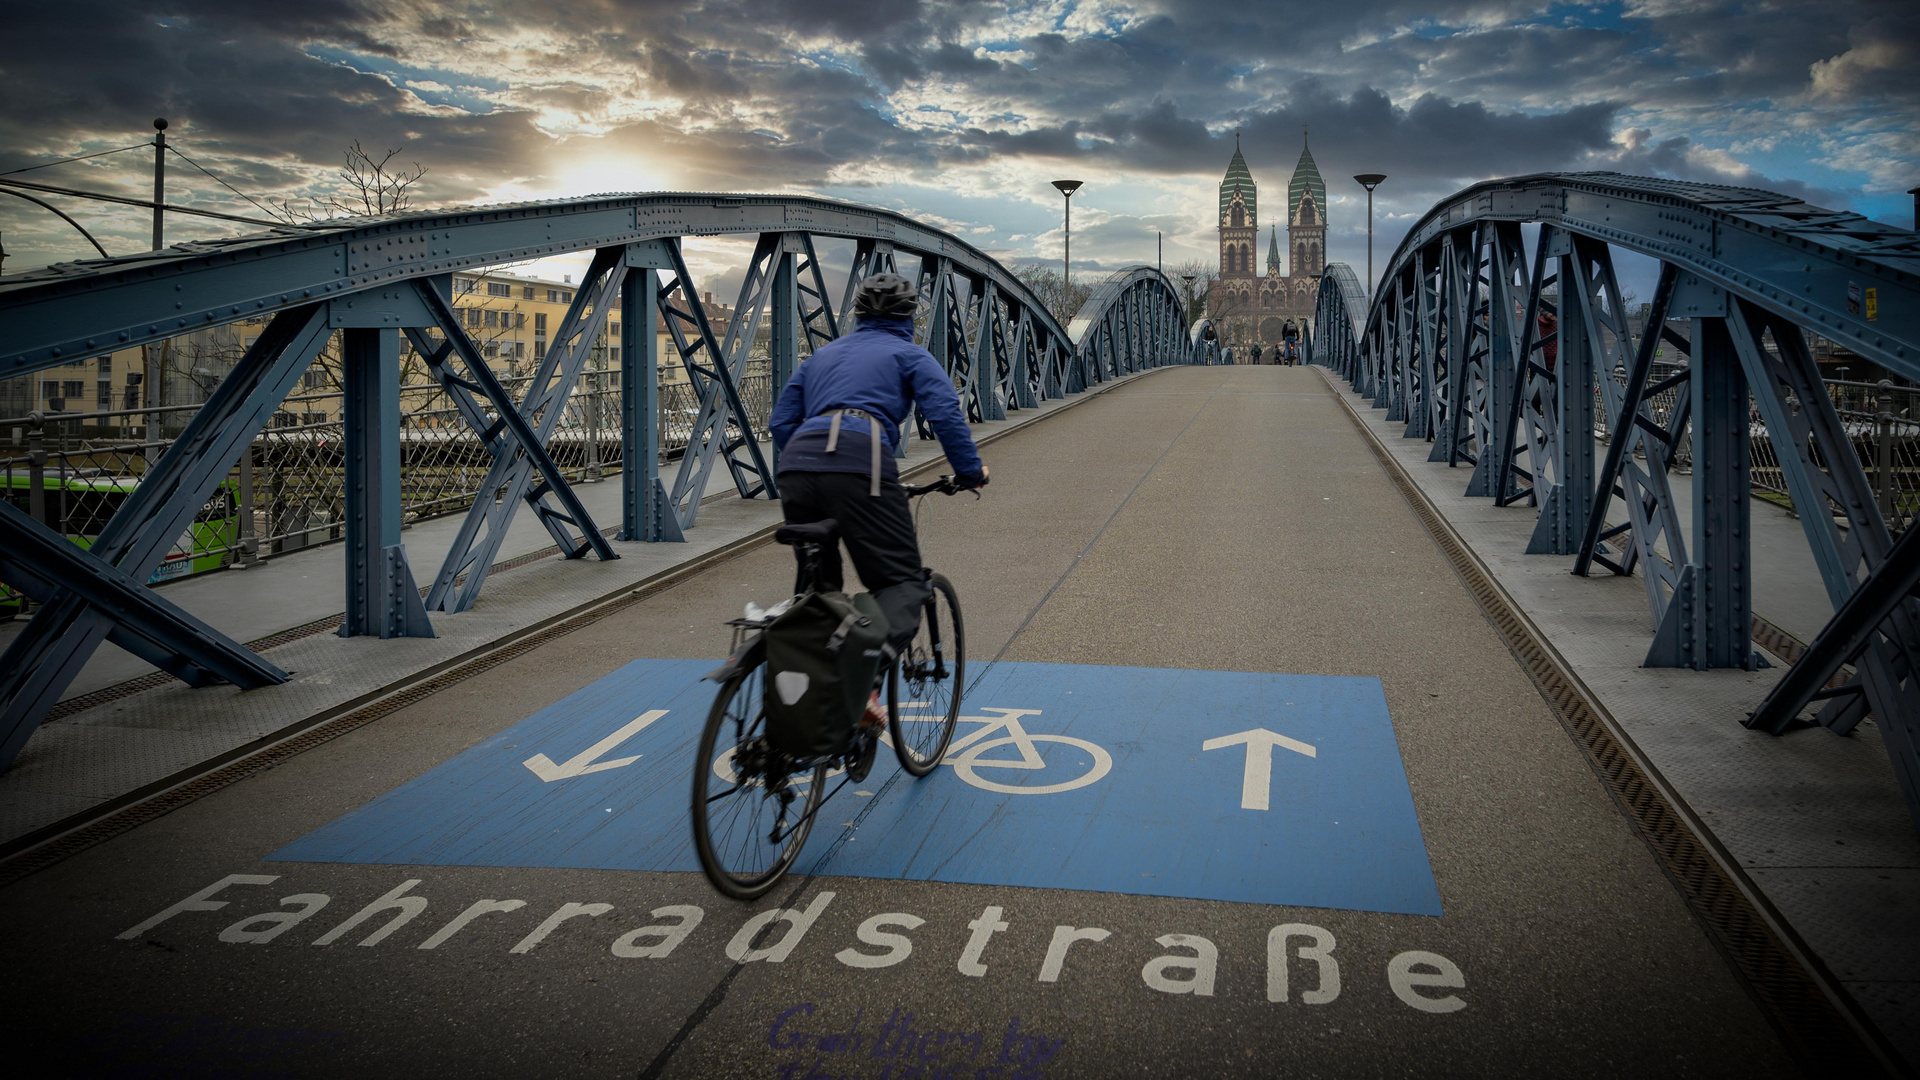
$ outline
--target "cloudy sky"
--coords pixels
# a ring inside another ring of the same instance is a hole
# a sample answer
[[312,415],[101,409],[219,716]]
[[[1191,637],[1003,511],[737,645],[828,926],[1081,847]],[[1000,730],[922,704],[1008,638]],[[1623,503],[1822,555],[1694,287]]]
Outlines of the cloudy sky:
[[[1432,202],[1476,179],[1558,169],[1601,169],[1766,187],[1910,227],[1920,155],[1920,3],[1661,0],[1586,3],[1515,0],[1333,0],[1314,4],[1211,0],[1071,0],[995,4],[948,0],[299,0],[177,0],[164,4],[67,0],[9,4],[0,55],[0,172],[147,141],[157,115],[186,156],[262,203],[326,195],[335,187],[342,148],[356,140],[428,167],[418,202],[433,206],[638,190],[803,191],[894,208],[944,226],[1010,262],[1060,257],[1060,200],[1047,181],[1070,176],[1088,182],[1075,201],[1075,273],[1153,260],[1156,229],[1165,233],[1167,262],[1215,258],[1214,191],[1239,134],[1268,206],[1276,207],[1306,130],[1333,198],[1330,256],[1365,263],[1364,195],[1348,176],[1383,171],[1375,247],[1384,253]],[[11,272],[90,253],[81,239],[44,209],[0,198],[0,236]],[[150,191],[151,152],[136,149],[20,176],[94,190]],[[55,198],[117,254],[149,246],[143,213]],[[170,199],[255,215],[242,199],[176,158],[169,166]],[[245,228],[175,219],[170,240]],[[717,276],[728,252],[715,246],[702,261]]]

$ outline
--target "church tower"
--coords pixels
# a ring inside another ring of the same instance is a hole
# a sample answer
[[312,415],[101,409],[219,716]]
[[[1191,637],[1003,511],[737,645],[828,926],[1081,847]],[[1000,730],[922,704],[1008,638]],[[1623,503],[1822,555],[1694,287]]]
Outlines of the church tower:
[[1292,260],[1291,275],[1298,278],[1317,278],[1325,268],[1326,211],[1327,199],[1325,185],[1309,150],[1303,143],[1303,150],[1289,185],[1287,209]]
[[1220,277],[1228,282],[1238,279],[1247,283],[1241,288],[1250,288],[1252,279],[1256,274],[1255,254],[1257,238],[1257,190],[1246,162],[1240,150],[1236,133],[1236,149],[1219,189],[1219,207]]

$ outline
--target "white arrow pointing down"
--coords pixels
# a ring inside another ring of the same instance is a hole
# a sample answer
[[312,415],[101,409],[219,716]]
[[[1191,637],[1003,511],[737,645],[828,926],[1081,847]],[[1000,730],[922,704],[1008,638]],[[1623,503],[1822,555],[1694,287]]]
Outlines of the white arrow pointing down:
[[638,760],[639,755],[602,762],[595,759],[611,751],[661,717],[667,714],[668,710],[652,710],[640,716],[584,751],[563,763],[557,764],[544,754],[537,754],[522,763],[546,783],[626,766]]
[[1273,747],[1278,746],[1309,757],[1317,757],[1316,747],[1261,728],[1257,728],[1203,741],[1203,750],[1208,751],[1244,744],[1246,748],[1241,805],[1243,809],[1269,811]]

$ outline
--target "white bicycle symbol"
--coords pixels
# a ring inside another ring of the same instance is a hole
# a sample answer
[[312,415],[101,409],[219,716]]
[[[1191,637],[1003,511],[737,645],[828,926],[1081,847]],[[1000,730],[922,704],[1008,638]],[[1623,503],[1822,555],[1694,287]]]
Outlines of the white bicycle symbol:
[[[952,766],[962,781],[983,790],[1008,794],[1031,795],[1058,793],[1088,786],[1108,775],[1114,762],[1106,749],[1082,739],[1058,735],[1028,733],[1019,718],[1041,714],[1041,710],[1027,709],[985,708],[985,712],[1001,714],[997,716],[959,716],[958,721],[983,725],[952,742],[940,764]],[[979,775],[978,769],[1042,770],[1047,767],[1037,743],[1056,743],[1081,749],[1092,759],[1088,771],[1074,779],[1051,784],[1021,785],[1002,784]],[[1019,759],[1003,757],[988,758],[981,756],[988,751],[1010,745],[1018,749]],[[901,722],[936,723],[937,718],[901,715]],[[900,708],[925,707],[925,702],[902,702]],[[997,739],[988,737],[1003,730],[1005,734]],[[881,736],[891,746],[890,736]]]
[[[1113,765],[1111,756],[1103,747],[1075,737],[1027,733],[1019,718],[1040,714],[1043,710],[988,708],[983,710],[1000,716],[959,716],[958,721],[980,724],[979,728],[953,740],[940,764],[951,766],[963,781],[982,790],[1007,794],[1032,795],[1058,793],[1088,786],[1107,776]],[[1055,743],[1078,748],[1092,759],[1089,770],[1077,778],[1052,784],[1020,785],[1003,784],[978,775],[980,769],[1044,770],[1046,766],[1037,743]],[[731,785],[740,782],[732,767],[733,748],[727,749],[713,762],[714,775]],[[982,758],[983,753],[1010,744],[1019,751],[1019,758]],[[936,717],[901,715],[902,722],[937,723]],[[925,702],[903,702],[900,709],[925,708]],[[791,783],[803,789],[811,780],[797,777]],[[891,748],[891,734],[883,733],[880,740]],[[844,770],[837,768],[828,771],[829,778],[840,775]],[[998,738],[987,737],[1003,730],[1006,734]]]

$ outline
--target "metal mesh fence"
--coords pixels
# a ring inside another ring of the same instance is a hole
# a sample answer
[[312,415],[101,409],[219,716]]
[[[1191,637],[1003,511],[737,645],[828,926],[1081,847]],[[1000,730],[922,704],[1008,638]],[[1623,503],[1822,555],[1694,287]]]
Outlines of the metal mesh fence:
[[[287,398],[152,578],[156,581],[293,551],[340,537],[345,508],[343,400],[335,368],[316,364],[301,392]],[[24,419],[0,420],[0,486],[12,503],[85,547],[136,488],[148,467],[159,460],[200,407],[195,404],[80,414],[66,418],[52,412],[37,428]],[[413,381],[401,386],[401,502],[408,522],[463,512],[478,499],[494,459],[437,383]],[[569,480],[596,479],[623,469],[619,372],[598,364],[582,374],[548,443],[549,452]],[[699,396],[688,381],[662,381],[658,392],[662,458],[675,458],[685,449],[700,408]],[[751,360],[738,392],[757,430],[765,432],[771,408],[771,382],[764,360]],[[515,400],[524,398],[531,376],[502,378]],[[20,597],[0,584],[0,616],[19,607]]]

